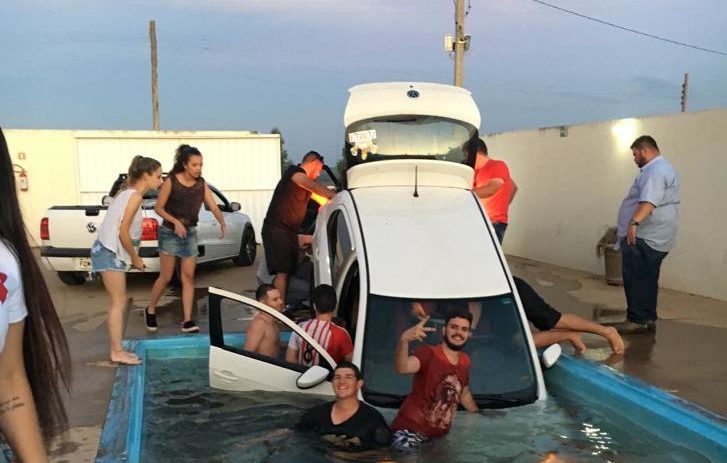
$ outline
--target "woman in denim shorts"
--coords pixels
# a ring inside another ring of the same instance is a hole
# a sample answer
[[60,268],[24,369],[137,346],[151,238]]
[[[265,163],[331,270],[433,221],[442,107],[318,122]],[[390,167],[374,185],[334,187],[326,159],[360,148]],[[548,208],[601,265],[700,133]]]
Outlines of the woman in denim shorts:
[[144,264],[138,253],[143,219],[141,209],[142,200],[146,190],[159,188],[161,181],[161,164],[154,159],[137,155],[130,165],[127,180],[127,188],[120,192],[108,208],[103,223],[99,226],[97,238],[91,249],[92,270],[100,274],[110,299],[108,314],[108,326],[110,341],[110,360],[115,363],[129,365],[137,365],[142,361],[134,354],[123,349],[122,341],[124,312],[127,300],[126,289],[126,271],[132,267],[143,272]]
[[146,326],[149,331],[156,331],[158,327],[155,313],[157,304],[173,275],[177,258],[180,258],[183,316],[181,330],[190,334],[200,330],[192,318],[192,311],[194,292],[194,276],[198,251],[196,227],[200,208],[203,201],[220,224],[221,239],[225,234],[225,223],[222,214],[201,174],[203,164],[202,155],[198,149],[187,145],[180,145],[176,152],[174,166],[161,188],[154,211],[164,219],[158,231],[158,246],[160,258],[160,274],[153,286],[149,305],[145,310],[145,318]]

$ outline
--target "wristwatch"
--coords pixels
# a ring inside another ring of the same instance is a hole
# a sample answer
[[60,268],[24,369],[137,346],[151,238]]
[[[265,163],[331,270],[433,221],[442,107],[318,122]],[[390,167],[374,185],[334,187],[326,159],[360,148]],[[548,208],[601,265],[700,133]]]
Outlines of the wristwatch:
[[638,227],[640,224],[640,222],[636,220],[632,219],[629,222],[629,226],[634,226]]

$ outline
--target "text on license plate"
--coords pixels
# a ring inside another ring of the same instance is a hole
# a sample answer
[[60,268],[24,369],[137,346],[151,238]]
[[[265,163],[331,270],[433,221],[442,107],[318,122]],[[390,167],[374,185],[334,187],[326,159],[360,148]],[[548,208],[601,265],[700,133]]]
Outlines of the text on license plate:
[[91,258],[87,258],[83,257],[85,258],[77,258],[77,266],[82,270],[91,270]]

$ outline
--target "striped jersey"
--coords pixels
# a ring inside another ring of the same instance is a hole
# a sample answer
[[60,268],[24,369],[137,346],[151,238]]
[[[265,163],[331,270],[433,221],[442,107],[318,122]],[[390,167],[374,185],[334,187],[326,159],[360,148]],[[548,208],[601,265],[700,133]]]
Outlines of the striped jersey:
[[[351,338],[346,330],[331,322],[316,319],[312,319],[299,323],[299,326],[305,331],[322,347],[328,352],[336,363],[340,362],[353,351],[353,347]],[[292,333],[289,343],[290,347],[298,352],[298,364],[306,366],[318,365],[320,362],[319,354],[308,343],[295,333]]]

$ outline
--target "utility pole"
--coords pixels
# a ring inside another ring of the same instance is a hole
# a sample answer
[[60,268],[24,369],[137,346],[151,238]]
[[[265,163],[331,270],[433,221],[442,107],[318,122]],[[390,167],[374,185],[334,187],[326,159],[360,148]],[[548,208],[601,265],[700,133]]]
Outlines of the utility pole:
[[454,49],[455,56],[454,63],[454,85],[461,87],[463,86],[465,44],[466,40],[464,32],[465,8],[464,0],[456,0],[455,26]]
[[685,73],[683,82],[682,86],[681,99],[681,112],[686,112],[687,108],[688,86],[688,73]]
[[151,49],[151,76],[152,98],[153,122],[153,130],[159,130],[159,112],[158,89],[158,71],[157,48],[155,21],[150,19],[149,24],[149,33]]

